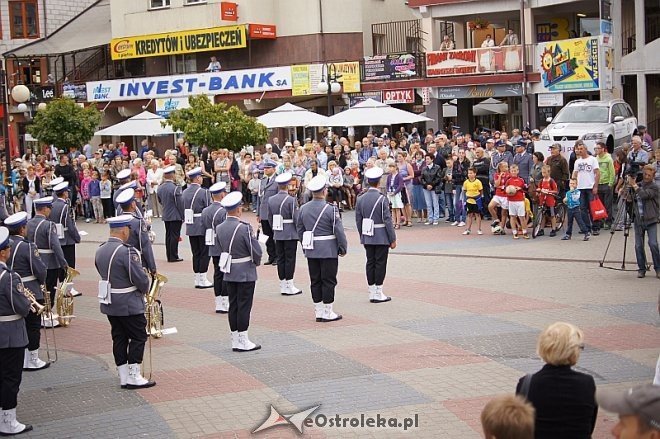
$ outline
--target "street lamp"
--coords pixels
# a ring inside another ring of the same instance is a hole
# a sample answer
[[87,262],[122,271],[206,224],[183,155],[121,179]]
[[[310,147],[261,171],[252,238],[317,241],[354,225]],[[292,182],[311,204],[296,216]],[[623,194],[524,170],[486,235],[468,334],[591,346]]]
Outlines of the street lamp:
[[[317,88],[318,93],[327,94],[327,110],[328,116],[332,116],[334,112],[332,102],[332,95],[341,92],[341,84],[337,81],[342,75],[337,73],[336,65],[332,63],[327,63],[322,65],[321,80]],[[331,127],[328,127],[328,138],[331,139]],[[323,69],[325,69],[325,74],[323,74]]]

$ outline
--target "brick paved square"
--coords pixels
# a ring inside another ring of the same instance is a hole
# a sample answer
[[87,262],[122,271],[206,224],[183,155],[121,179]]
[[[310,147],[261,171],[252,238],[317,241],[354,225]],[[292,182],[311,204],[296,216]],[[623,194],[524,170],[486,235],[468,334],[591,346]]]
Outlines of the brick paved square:
[[358,361],[381,372],[392,372],[474,363],[487,362],[487,358],[456,347],[444,342],[435,341],[420,342],[371,347],[363,347],[338,351],[343,355]]
[[388,375],[380,374],[374,374],[367,376],[348,376],[344,374],[342,378],[318,379],[312,382],[298,382],[294,384],[273,387],[277,392],[297,406],[302,408],[320,404],[319,412],[328,415],[348,413],[364,410],[380,410],[390,407],[431,402],[429,398],[398,380]]
[[592,328],[588,327],[583,329],[588,344],[603,350],[612,351],[619,350],[638,349],[655,347],[660,337],[660,327],[656,328],[648,325],[640,324],[632,324],[630,325],[613,325],[605,327]]
[[296,335],[312,342],[329,350],[336,350],[349,349],[363,346],[364,347],[384,346],[403,343],[428,341],[428,338],[410,331],[400,329],[384,324],[369,324],[356,326],[340,327],[328,326],[324,331],[314,330],[308,330],[298,331]]
[[526,358],[536,358],[536,345],[538,336],[538,332],[523,332],[506,334],[506,336],[499,336],[495,335],[489,336],[451,338],[448,342],[467,351],[501,362],[511,359]]
[[199,343],[197,347],[228,362],[235,364],[240,364],[256,360],[307,354],[326,352],[324,347],[309,341],[294,333],[276,332],[267,332],[254,335],[251,333],[250,338],[262,345],[262,349],[253,352],[245,353],[232,352],[230,339]]
[[639,303],[627,303],[606,305],[596,304],[588,304],[584,306],[585,308],[608,314],[625,319],[638,323],[642,323],[650,325],[660,326],[660,320],[657,311],[657,302],[643,302]]
[[467,335],[482,336],[520,332],[529,332],[530,328],[519,324],[508,322],[492,317],[480,315],[467,315],[463,316],[451,316],[439,318],[393,322],[392,325],[398,328],[412,331],[430,338],[444,340]]

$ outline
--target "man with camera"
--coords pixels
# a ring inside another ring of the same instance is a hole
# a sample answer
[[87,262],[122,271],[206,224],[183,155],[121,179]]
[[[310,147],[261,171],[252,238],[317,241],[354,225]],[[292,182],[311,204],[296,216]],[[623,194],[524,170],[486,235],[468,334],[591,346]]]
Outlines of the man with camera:
[[643,143],[640,136],[633,136],[631,142],[632,146],[627,156],[628,163],[638,163],[644,165],[648,164],[650,158],[649,153],[642,148]]
[[637,213],[634,226],[635,234],[635,250],[638,267],[638,278],[645,278],[647,267],[646,256],[644,246],[644,235],[648,233],[648,241],[656,277],[660,279],[660,252],[657,240],[657,226],[660,215],[660,189],[654,180],[655,173],[655,169],[653,165],[646,165],[643,169],[642,181],[638,183],[634,175],[627,176],[629,186],[631,187],[634,194],[634,208]]

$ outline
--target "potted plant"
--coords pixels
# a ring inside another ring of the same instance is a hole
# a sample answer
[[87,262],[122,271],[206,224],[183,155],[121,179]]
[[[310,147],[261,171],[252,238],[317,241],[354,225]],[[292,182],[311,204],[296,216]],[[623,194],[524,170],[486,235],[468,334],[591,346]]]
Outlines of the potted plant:
[[480,29],[484,29],[488,27],[490,25],[489,21],[483,18],[476,18],[473,22],[468,22],[468,26],[470,30]]

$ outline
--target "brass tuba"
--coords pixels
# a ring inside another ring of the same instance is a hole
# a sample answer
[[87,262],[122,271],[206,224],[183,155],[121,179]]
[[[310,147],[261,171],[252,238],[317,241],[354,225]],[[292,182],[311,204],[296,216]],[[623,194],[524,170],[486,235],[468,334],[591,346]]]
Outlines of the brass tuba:
[[59,323],[64,327],[69,326],[73,317],[74,305],[73,298],[71,291],[73,284],[72,280],[81,273],[72,267],[68,267],[64,281],[60,285],[57,290],[55,300]]
[[148,334],[155,338],[159,338],[162,337],[162,328],[164,320],[163,316],[162,305],[160,300],[160,296],[162,288],[168,281],[168,278],[161,274],[157,273],[152,276],[152,280],[150,288],[146,296],[146,308],[147,330]]

